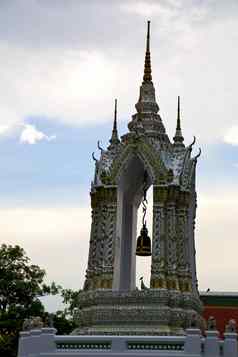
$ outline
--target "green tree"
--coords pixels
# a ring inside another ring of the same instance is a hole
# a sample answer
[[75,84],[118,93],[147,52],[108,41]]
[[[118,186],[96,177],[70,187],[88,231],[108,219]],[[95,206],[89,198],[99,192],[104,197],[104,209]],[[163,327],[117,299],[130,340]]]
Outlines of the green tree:
[[16,310],[29,308],[36,297],[42,295],[44,288],[43,283],[43,279],[45,275],[45,271],[37,266],[29,263],[30,259],[26,255],[23,249],[17,245],[14,246],[2,244],[0,251],[0,315],[11,312],[11,310]]
[[57,334],[62,335],[67,335],[71,333],[76,327],[77,326],[72,317],[73,316],[68,315],[65,311],[58,311],[54,314],[52,314],[53,324],[53,325],[57,330]]
[[3,244],[0,247],[0,356],[8,357],[12,357],[16,356],[17,342],[19,332],[21,329],[24,319],[33,316],[40,316],[44,319],[46,314],[43,306],[39,298],[40,297],[47,294],[57,294],[62,288],[53,283],[49,286],[43,283],[46,272],[38,266],[30,263],[30,259],[26,255],[24,249],[17,245],[15,246]]
[[81,290],[75,291],[71,289],[61,289],[61,297],[63,298],[63,302],[66,306],[65,310],[64,311],[65,315],[71,317],[69,318],[73,318],[75,310],[78,309],[79,297]]

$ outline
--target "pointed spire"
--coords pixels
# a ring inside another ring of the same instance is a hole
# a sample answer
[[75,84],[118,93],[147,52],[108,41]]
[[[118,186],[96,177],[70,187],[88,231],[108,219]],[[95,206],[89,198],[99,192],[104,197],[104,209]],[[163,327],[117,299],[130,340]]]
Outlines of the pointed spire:
[[115,99],[114,114],[114,118],[112,134],[110,141],[110,146],[117,145],[120,141],[118,137],[117,124],[117,99]]
[[148,21],[147,24],[147,31],[146,48],[145,61],[144,68],[144,72],[143,81],[146,82],[150,82],[152,81],[151,68],[150,50],[150,21]]
[[176,131],[181,131],[181,127],[180,116],[180,96],[178,96],[178,100],[177,113],[177,126]]
[[159,114],[159,107],[156,101],[155,90],[152,80],[151,70],[150,47],[150,21],[147,21],[147,27],[146,50],[145,56],[144,71],[143,80],[140,89],[138,102],[135,105],[137,113],[132,116],[132,121],[128,125],[129,130],[135,132],[143,132],[152,135],[152,131],[154,133],[160,134],[162,139],[164,143],[169,143],[169,139],[167,135],[161,118]]
[[184,146],[183,142],[184,140],[183,136],[182,135],[181,127],[180,112],[180,96],[178,96],[178,100],[177,113],[177,122],[176,131],[175,135],[173,139],[174,139],[174,144],[177,145]]
[[114,120],[113,127],[113,131],[116,132],[117,135],[117,99],[115,99],[114,112]]
[[148,112],[156,114],[159,110],[159,106],[156,102],[154,84],[153,86],[151,71],[150,49],[150,21],[148,21],[147,24],[147,29],[146,50],[144,68],[144,72],[142,85],[140,87],[140,92],[139,99],[135,106],[137,110],[138,113],[148,113]]

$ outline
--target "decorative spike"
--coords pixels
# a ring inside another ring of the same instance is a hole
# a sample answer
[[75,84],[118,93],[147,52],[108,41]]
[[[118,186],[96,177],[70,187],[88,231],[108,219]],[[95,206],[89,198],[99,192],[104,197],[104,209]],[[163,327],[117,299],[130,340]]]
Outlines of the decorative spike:
[[117,134],[117,99],[115,99],[114,115],[113,132],[114,130]]
[[93,151],[92,156],[92,157],[95,162],[99,162],[98,161],[95,156],[95,153]]
[[193,136],[193,141],[190,145],[191,147],[195,144],[196,140],[196,138],[197,137]]
[[100,140],[98,140],[97,145],[98,149],[102,152],[105,150],[100,146]]
[[176,131],[175,135],[173,139],[174,141],[174,145],[180,146],[184,147],[183,140],[184,142],[184,139],[182,135],[181,127],[180,112],[180,96],[178,96],[178,100],[177,113],[177,120]]
[[150,21],[148,21],[147,24],[147,31],[146,48],[145,61],[144,68],[144,72],[143,81],[146,82],[150,82],[152,81],[152,77],[151,72],[152,72],[151,67],[150,48]]
[[191,153],[192,149],[192,148],[196,141],[196,137],[194,136],[193,135],[193,140],[191,144],[187,147],[187,151],[188,149]]
[[113,126],[112,135],[110,141],[110,147],[114,146],[112,145],[117,145],[120,141],[118,137],[117,124],[117,99],[115,99],[114,115],[114,119]]
[[147,36],[146,47],[146,51],[149,52],[150,52],[150,21],[147,21]]
[[202,153],[201,148],[199,148],[199,151],[197,155],[193,158],[195,161],[201,156],[201,151]]
[[179,130],[181,131],[180,115],[180,96],[178,96],[178,100],[177,115],[177,126],[176,130],[179,131]]

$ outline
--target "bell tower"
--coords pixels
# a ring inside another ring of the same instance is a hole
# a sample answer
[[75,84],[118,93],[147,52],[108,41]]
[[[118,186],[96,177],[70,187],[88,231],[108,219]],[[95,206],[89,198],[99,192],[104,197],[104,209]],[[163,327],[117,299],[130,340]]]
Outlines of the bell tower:
[[[113,128],[109,146],[105,149],[100,148],[100,159],[95,159],[95,173],[91,188],[92,221],[87,272],[83,290],[79,294],[76,317],[80,326],[73,332],[80,334],[180,335],[184,333],[184,329],[190,325],[191,320],[201,323],[202,304],[199,299],[197,287],[194,236],[196,205],[196,196],[195,183],[197,159],[200,153],[192,158],[191,154],[195,138],[191,145],[185,146],[181,128],[180,107],[180,97],[178,97],[176,132],[172,143],[168,136],[159,113],[159,106],[156,100],[152,76],[150,49],[150,23],[148,21],[143,81],[140,87],[139,99],[135,106],[136,111],[128,125],[129,131],[119,139],[117,128],[117,101],[115,101]],[[144,201],[144,214],[146,210],[146,190],[153,185],[153,236],[149,238],[145,218],[141,231],[137,233],[137,213],[140,203]],[[150,288],[140,291],[136,287],[136,255],[152,255]]]

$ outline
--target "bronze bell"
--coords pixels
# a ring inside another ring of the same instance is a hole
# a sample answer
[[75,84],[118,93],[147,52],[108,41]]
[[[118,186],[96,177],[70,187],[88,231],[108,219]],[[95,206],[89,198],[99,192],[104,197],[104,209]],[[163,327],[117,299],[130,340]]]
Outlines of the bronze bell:
[[136,253],[137,256],[151,256],[151,241],[149,236],[148,235],[148,230],[145,223],[143,223],[143,226],[141,230],[140,235],[137,240]]

